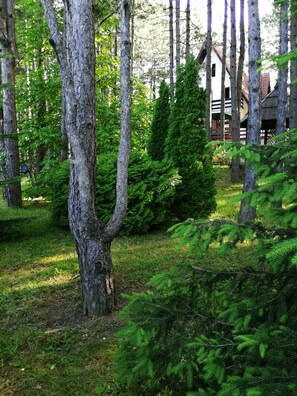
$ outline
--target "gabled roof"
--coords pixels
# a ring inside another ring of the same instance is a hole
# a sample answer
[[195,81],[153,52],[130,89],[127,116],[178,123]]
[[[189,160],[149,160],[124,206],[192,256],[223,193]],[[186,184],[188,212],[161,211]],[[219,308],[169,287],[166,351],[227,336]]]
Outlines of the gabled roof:
[[[247,74],[243,71],[242,84],[242,94],[248,103],[248,78]],[[204,45],[199,53],[197,57],[197,63],[202,64],[206,58],[207,50],[206,44],[204,44]],[[222,54],[223,51],[222,46],[213,46],[212,49],[216,54],[220,61],[222,62],[223,57]],[[230,58],[226,57],[226,70],[230,77]]]

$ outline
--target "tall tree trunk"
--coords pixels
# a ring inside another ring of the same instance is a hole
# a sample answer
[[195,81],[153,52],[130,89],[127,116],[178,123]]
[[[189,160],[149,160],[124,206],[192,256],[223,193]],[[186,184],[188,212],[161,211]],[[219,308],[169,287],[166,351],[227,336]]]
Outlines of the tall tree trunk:
[[243,71],[244,67],[245,47],[245,33],[244,14],[244,10],[245,0],[240,0],[240,46],[238,62],[237,77],[237,107],[238,105],[237,115],[238,138],[239,142],[240,140],[240,125],[241,105],[242,93]]
[[174,91],[174,41],[173,20],[173,0],[169,0],[169,52],[170,50],[169,56],[170,60],[169,69],[170,87],[171,95],[173,95]]
[[[247,134],[247,144],[260,144],[261,118],[261,75],[258,71],[258,66],[257,62],[261,56],[261,44],[260,25],[258,4],[258,0],[248,0],[248,48],[249,60],[248,64],[249,76],[249,108]],[[240,210],[238,218],[239,222],[254,221],[256,213],[256,207],[246,207],[246,203],[244,199],[241,203]],[[243,192],[253,191],[256,187],[256,176],[252,167],[246,166],[245,169],[245,175],[243,188]]]
[[19,149],[18,145],[17,124],[15,89],[15,59],[16,53],[15,26],[14,9],[15,5],[14,0],[0,0],[0,34],[1,38],[0,42],[1,60],[1,73],[3,88],[3,132],[5,136],[5,148],[6,152],[5,175],[7,183],[4,189],[4,197],[9,207],[20,207],[22,203],[21,195],[20,172]]
[[226,63],[227,41],[227,32],[228,10],[228,4],[227,0],[224,0],[224,12],[223,33],[222,54],[222,64],[221,85],[221,101],[220,122],[220,140],[225,140],[225,90],[226,68]]
[[211,56],[212,50],[212,0],[208,0],[207,3],[207,42],[206,46],[207,46],[206,50],[207,55],[206,62],[206,125],[208,140],[211,140],[211,134],[212,128],[211,124],[212,120],[212,82],[211,84],[212,74]]
[[186,11],[186,44],[185,53],[186,61],[189,56],[190,54],[190,27],[191,17],[190,4],[190,0],[187,0]]
[[[239,143],[240,139],[238,121],[238,107],[237,84],[237,58],[236,53],[237,49],[236,40],[236,11],[235,0],[231,0],[230,7],[231,36],[230,57],[230,69],[231,91],[231,107],[232,129],[232,143]],[[232,158],[231,174],[231,178],[232,182],[237,183],[240,181],[239,172],[239,160],[236,158]]]
[[70,229],[74,239],[79,259],[83,298],[83,312],[87,315],[100,315],[109,313],[113,309],[115,295],[112,263],[110,249],[111,242],[121,228],[126,211],[128,182],[127,182],[130,145],[130,108],[131,104],[130,89],[130,37],[129,33],[130,7],[130,0],[121,0],[121,133],[118,160],[115,210],[108,224],[104,224],[96,217],[95,202],[96,141],[95,103],[95,58],[93,0],[78,0],[64,3],[64,17],[65,43],[61,37],[52,0],[42,0],[51,35],[51,42],[56,52],[62,79],[62,87],[66,100],[66,111],[65,118],[70,149],[71,159],[68,206]]
[[181,43],[180,30],[180,0],[175,0],[176,4],[176,71],[180,65],[180,61],[181,57],[180,52],[181,54],[180,47]]
[[[297,128],[297,86],[296,82],[297,78],[297,60],[291,60],[290,69],[290,89],[289,112],[289,125],[290,129]],[[291,0],[291,14],[290,21],[291,25],[290,30],[290,43],[292,52],[296,50],[297,46],[297,5],[295,0]]]
[[[278,104],[277,117],[276,134],[278,135],[286,131],[286,121],[287,113],[286,115],[287,99],[287,92],[288,72],[287,68],[279,68],[278,81]],[[279,7],[280,14],[279,19],[280,38],[279,49],[279,53],[282,55],[287,53],[288,51],[288,1],[284,1]]]

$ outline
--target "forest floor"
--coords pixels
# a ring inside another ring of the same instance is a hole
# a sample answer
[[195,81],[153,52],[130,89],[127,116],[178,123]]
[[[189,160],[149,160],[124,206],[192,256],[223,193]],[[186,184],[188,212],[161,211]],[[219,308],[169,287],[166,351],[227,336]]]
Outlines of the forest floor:
[[[52,224],[50,211],[42,200],[24,202],[24,208],[17,210],[9,210],[0,201],[0,360],[0,396],[16,395],[77,396],[110,396],[114,395],[133,396],[128,390],[124,390],[116,381],[116,374],[113,370],[113,355],[116,348],[116,332],[122,325],[118,312],[126,302],[122,295],[137,291],[145,290],[145,284],[153,275],[166,269],[183,259],[197,261],[197,259],[188,255],[187,250],[178,248],[178,242],[165,232],[151,233],[142,236],[120,237],[114,241],[112,248],[117,294],[117,308],[113,314],[102,318],[86,318],[81,315],[81,296],[78,272],[78,263],[73,242],[69,232],[57,228]],[[237,212],[236,204],[228,205],[228,199],[240,192],[241,185],[232,185],[229,180],[229,168],[217,168],[218,208],[213,217],[225,216],[235,219]],[[199,263],[200,265],[230,268],[236,267],[252,260],[252,250],[246,245],[244,255],[241,250],[224,257],[211,252],[206,263]]]

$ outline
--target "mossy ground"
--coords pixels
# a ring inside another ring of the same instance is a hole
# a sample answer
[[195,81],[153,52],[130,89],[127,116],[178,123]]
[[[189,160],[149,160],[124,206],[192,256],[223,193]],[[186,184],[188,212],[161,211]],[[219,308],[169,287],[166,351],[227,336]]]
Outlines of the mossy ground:
[[[120,237],[114,241],[112,248],[116,282],[118,306],[113,314],[103,318],[86,318],[81,315],[81,300],[80,283],[78,275],[78,263],[73,242],[68,232],[55,228],[45,202],[25,202],[23,209],[14,210],[8,209],[0,202],[0,375],[0,395],[92,396],[99,395],[133,395],[117,384],[115,374],[112,370],[113,354],[116,348],[115,333],[122,326],[117,314],[124,303],[121,294],[145,289],[145,284],[154,274],[165,270],[182,259],[198,261],[188,255],[187,250],[179,250],[177,241],[172,239],[166,232],[151,233],[143,236]],[[229,181],[229,169],[220,167],[217,171],[218,194],[217,198],[218,208],[214,216],[236,217],[237,207],[227,203],[230,197],[240,192],[241,185],[232,185]],[[240,250],[223,258],[212,252],[199,265],[232,268],[252,260],[252,249],[248,246],[243,246],[244,253]]]

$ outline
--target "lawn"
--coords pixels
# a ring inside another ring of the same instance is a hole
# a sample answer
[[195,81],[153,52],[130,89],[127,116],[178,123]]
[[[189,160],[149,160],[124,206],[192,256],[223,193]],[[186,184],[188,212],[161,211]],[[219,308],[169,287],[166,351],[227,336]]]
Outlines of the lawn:
[[[145,289],[145,285],[149,278],[156,273],[165,270],[182,259],[198,262],[195,258],[189,256],[186,250],[179,249],[177,241],[172,239],[166,232],[153,233],[142,236],[120,237],[114,241],[112,248],[117,290],[117,307],[114,313],[108,317],[92,319],[81,316],[81,298],[77,259],[73,242],[68,232],[54,227],[45,201],[28,201],[21,210],[8,210],[0,201],[0,241],[1,245],[0,268],[0,395],[30,395],[65,396],[126,395],[133,396],[129,391],[119,387],[115,374],[112,370],[112,358],[116,347],[115,334],[122,324],[117,314],[125,302],[121,294]],[[240,185],[232,185],[229,181],[229,168],[217,168],[218,208],[213,217],[224,216],[232,218],[236,215],[236,206],[228,204],[228,199],[240,191]],[[240,250],[223,258],[212,251],[199,265],[232,268],[253,260],[252,249],[248,246],[243,246]]]

